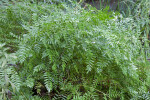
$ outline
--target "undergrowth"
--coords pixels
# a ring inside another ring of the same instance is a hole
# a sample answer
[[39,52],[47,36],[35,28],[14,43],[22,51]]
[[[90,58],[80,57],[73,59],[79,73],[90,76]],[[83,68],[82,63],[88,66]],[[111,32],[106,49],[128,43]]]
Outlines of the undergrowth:
[[[3,12],[1,16],[1,32],[3,37],[9,39],[13,42],[3,41],[1,42],[6,42],[6,46],[1,45],[1,65],[0,84],[2,92],[1,99],[5,99],[10,97],[9,94],[11,94],[11,99],[16,100],[41,100],[45,99],[60,100],[71,100],[69,99],[78,100],[118,100],[116,99],[125,100],[149,100],[149,84],[150,80],[149,69],[149,63],[145,58],[149,56],[148,53],[149,46],[147,37],[149,32],[148,2],[146,3],[142,0],[136,7],[138,12],[134,12],[126,17],[117,12],[109,11],[109,6],[101,10],[92,7],[87,4],[83,9],[77,2],[69,1],[68,3],[52,4],[39,2],[38,5],[34,3],[19,3],[17,2],[15,7],[9,6],[3,8]],[[12,60],[8,60],[11,55],[4,49],[14,42],[14,39],[17,41],[15,46],[17,47],[16,52],[14,57],[17,57],[13,63]],[[9,37],[10,32],[15,38],[9,38]],[[19,34],[20,39],[17,38]]]

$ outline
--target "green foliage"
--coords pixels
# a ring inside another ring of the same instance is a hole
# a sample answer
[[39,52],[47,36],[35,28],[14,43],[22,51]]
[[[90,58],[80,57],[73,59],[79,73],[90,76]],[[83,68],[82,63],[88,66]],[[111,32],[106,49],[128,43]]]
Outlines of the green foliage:
[[[96,99],[115,99],[119,98],[123,100],[129,99],[134,97],[139,94],[143,94],[147,91],[145,83],[147,79],[147,75],[143,76],[146,72],[146,68],[147,68],[144,51],[142,47],[141,41],[139,39],[141,35],[141,29],[137,23],[132,17],[124,18],[119,13],[118,15],[112,12],[108,12],[108,9],[102,10],[97,10],[89,6],[86,10],[75,4],[72,5],[73,9],[68,6],[64,4],[57,6],[51,6],[54,10],[47,15],[44,15],[39,17],[35,14],[33,18],[33,25],[24,25],[24,28],[30,33],[25,35],[24,35],[23,39],[20,44],[20,48],[17,53],[19,62],[20,62],[22,67],[19,70],[19,75],[28,78],[21,80],[27,84],[23,84],[31,89],[32,89],[38,81],[41,85],[37,85],[38,88],[36,92],[40,94],[40,88],[42,87],[47,89],[48,94],[50,94],[53,98],[57,99],[58,98],[79,100]],[[56,92],[55,96],[52,96],[53,91],[57,91]]]
[[[135,4],[127,3],[132,4],[127,7],[132,7],[136,9],[136,11],[126,11],[124,16],[116,12],[111,12],[108,7],[102,10],[98,10],[87,4],[83,8],[77,3],[69,0],[67,4],[53,1],[56,4],[52,4],[49,0],[25,0],[22,3],[20,0],[6,1],[2,0],[0,3],[2,11],[0,15],[0,41],[6,43],[5,47],[12,47],[9,49],[5,49],[3,43],[0,48],[0,87],[1,91],[0,98],[6,100],[6,98],[16,100],[46,100],[50,99],[55,100],[71,100],[69,99],[78,100],[114,100],[118,99],[123,100],[149,100],[150,97],[149,92],[150,85],[149,64],[146,60],[146,55],[148,58],[148,50],[149,46],[147,36],[149,32],[149,19],[148,15],[149,5],[148,0],[137,1]],[[12,59],[16,57],[12,52],[12,54],[6,53],[11,49],[15,49],[11,51],[13,52],[19,49],[16,54],[18,59],[17,62]],[[9,92],[12,96],[10,97]]]
[[[1,8],[0,21],[0,42],[8,44],[6,45],[13,48],[12,49],[11,52],[15,51],[17,49],[13,47],[17,44],[18,44],[19,41],[16,40],[16,38],[19,40],[22,33],[26,32],[25,31],[22,26],[21,23],[22,25],[22,21],[20,20],[22,20],[20,12],[18,8],[16,7],[18,6],[11,7],[11,5],[9,6],[4,6],[0,7]],[[16,11],[17,8],[18,10]]]
[[[20,78],[17,73],[16,70],[17,67],[18,66],[12,66],[14,62],[13,63],[13,59],[16,59],[16,56],[13,54],[7,54],[7,52],[5,52],[9,49],[8,48],[4,48],[4,45],[6,44],[0,44],[0,93],[1,91],[0,95],[0,99],[3,100],[8,100],[5,98],[9,98],[10,100],[10,96],[8,96],[14,94],[12,93],[17,93],[15,92],[20,90],[21,83]],[[10,94],[8,95],[5,94]],[[14,67],[15,67],[16,67],[15,69]]]
[[27,34],[29,32],[22,26],[25,25],[31,25],[33,24],[33,20],[38,20],[38,17],[48,15],[51,11],[47,9],[51,9],[51,5],[50,8],[48,4],[41,4],[40,5],[32,4],[28,2],[23,2],[15,1],[15,0],[11,2],[8,1],[4,1],[0,2],[0,10],[1,8],[0,17],[0,42],[5,43],[7,47],[11,47],[10,52],[14,52],[18,49],[18,45],[22,38],[23,34]]

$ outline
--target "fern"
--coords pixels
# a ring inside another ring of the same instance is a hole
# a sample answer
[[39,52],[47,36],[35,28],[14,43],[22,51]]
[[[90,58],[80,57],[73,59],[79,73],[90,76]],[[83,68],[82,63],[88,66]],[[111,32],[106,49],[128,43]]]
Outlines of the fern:
[[32,87],[36,84],[34,84],[34,79],[30,78],[27,78],[26,83],[25,81],[25,85],[26,85],[30,88],[34,88]]
[[[147,61],[145,61],[144,48],[143,50],[141,42],[139,39],[142,33],[140,28],[141,24],[134,17],[130,17],[126,18],[120,14],[113,12],[108,12],[108,9],[102,10],[97,10],[91,7],[86,9],[82,9],[76,2],[70,6],[63,4],[57,5],[48,5],[51,7],[47,7],[47,13],[32,13],[32,24],[26,23],[22,26],[30,33],[24,35],[22,40],[19,45],[19,50],[17,51],[18,61],[20,63],[19,76],[26,77],[21,80],[25,82],[24,87],[28,87],[32,92],[31,88],[37,87],[38,94],[40,94],[42,90],[40,87],[46,87],[47,91],[45,92],[49,95],[54,99],[60,98],[63,99],[73,99],[77,100],[84,99],[110,99],[120,99],[125,100],[134,98],[137,94],[143,94],[148,91],[145,89],[139,93],[137,92],[142,89],[142,84],[146,89],[146,85],[144,82],[148,81],[147,73],[146,68],[149,69],[148,66]],[[41,5],[38,9],[44,10]],[[54,96],[50,95],[55,92]]]
[[51,92],[53,87],[52,80],[50,74],[47,72],[44,73],[44,78],[46,89],[47,87],[48,92]]
[[45,67],[45,65],[43,64],[41,64],[36,66],[35,65],[33,73],[39,72],[40,71],[44,69]]
[[6,44],[0,44],[0,54],[1,52],[0,57],[0,63],[1,61],[0,66],[0,71],[1,69],[0,74],[0,84],[1,94],[2,94],[0,99],[5,99],[9,96],[4,95],[11,91],[9,87],[12,87],[10,88],[14,90],[11,92],[15,92],[13,93],[17,92],[15,90],[19,91],[20,89],[21,83],[20,76],[19,78],[18,74],[13,66],[8,66],[9,63],[14,63],[14,59],[16,59],[16,58],[13,54],[9,54],[6,52],[8,49],[9,48],[4,48],[4,45]]

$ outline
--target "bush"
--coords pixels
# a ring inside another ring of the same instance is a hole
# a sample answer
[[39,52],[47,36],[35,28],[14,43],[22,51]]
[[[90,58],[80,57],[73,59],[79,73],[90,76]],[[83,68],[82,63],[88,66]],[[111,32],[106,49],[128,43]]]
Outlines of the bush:
[[[33,87],[38,95],[45,96],[42,91],[46,88],[49,96],[54,99],[71,99],[75,100],[100,99],[115,99],[119,98],[123,100],[133,98],[140,94],[147,92],[147,88],[145,83],[147,79],[146,69],[147,70],[145,55],[139,38],[141,34],[140,27],[137,26],[137,24],[132,17],[127,18],[123,18],[120,14],[115,14],[114,12],[110,12],[106,9],[102,11],[89,7],[85,10],[76,4],[72,5],[73,9],[64,4],[62,4],[58,6],[53,5],[51,9],[48,9],[51,11],[49,15],[44,15],[39,17],[35,14],[33,18],[33,25],[28,27],[29,26],[24,26],[25,29],[28,30],[29,34],[25,34],[19,46],[20,48],[17,53],[19,62],[20,62],[22,67],[20,67],[19,72],[20,77],[22,77],[22,82],[24,82],[21,87],[28,87],[32,91]],[[38,20],[34,19],[38,17]]]

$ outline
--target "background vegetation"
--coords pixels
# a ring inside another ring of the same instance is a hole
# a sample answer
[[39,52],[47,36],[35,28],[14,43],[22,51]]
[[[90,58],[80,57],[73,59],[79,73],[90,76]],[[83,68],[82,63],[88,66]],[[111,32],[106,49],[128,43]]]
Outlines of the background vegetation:
[[[150,4],[149,0],[126,0],[122,1],[118,0],[105,0],[107,1],[100,0],[99,3],[98,8],[92,7],[95,1],[70,1],[32,0],[2,0],[0,3],[0,43],[1,41],[0,50],[0,99],[5,100],[9,99],[16,100],[71,100],[69,99],[78,100],[145,100],[150,100],[150,95],[149,91],[150,87],[149,63],[147,60],[149,57],[149,13],[150,9],[149,8]],[[117,1],[115,9],[111,6]]]

